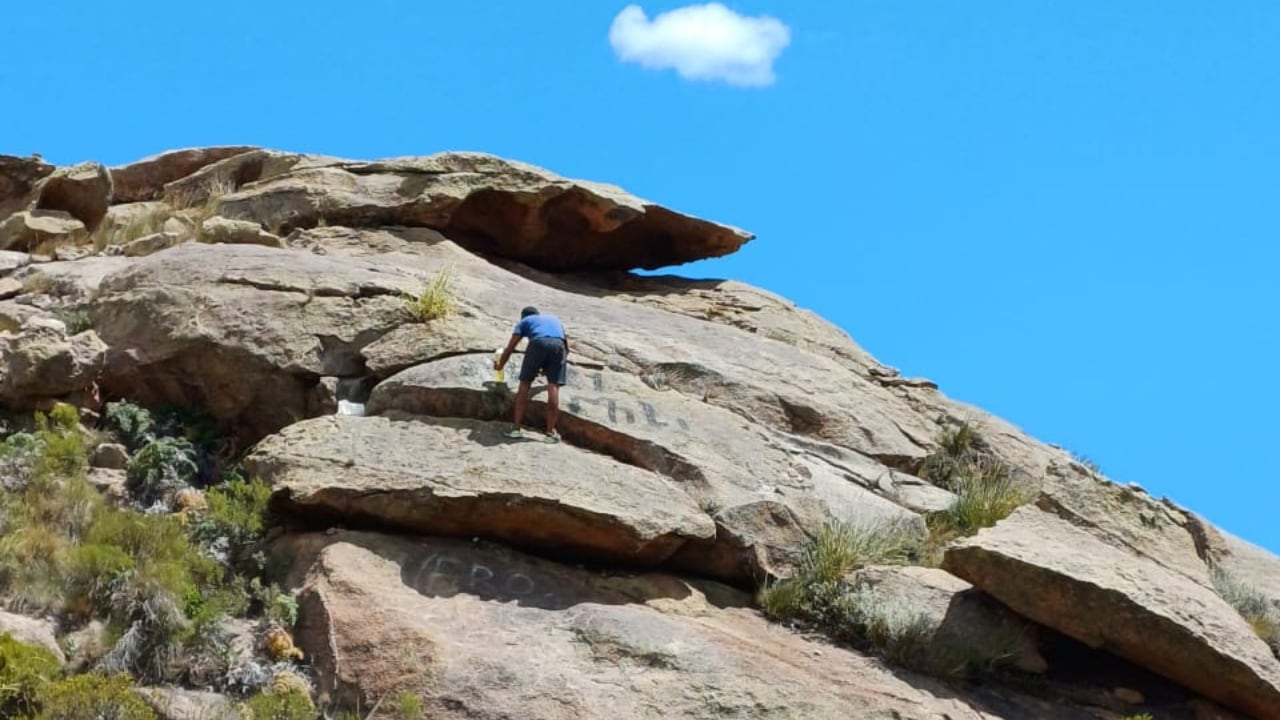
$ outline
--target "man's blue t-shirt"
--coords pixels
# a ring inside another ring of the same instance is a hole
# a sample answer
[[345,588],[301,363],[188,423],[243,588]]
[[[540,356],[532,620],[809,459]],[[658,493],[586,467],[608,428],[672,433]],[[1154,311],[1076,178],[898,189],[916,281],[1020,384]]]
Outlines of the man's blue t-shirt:
[[564,339],[565,333],[563,325],[556,316],[547,314],[535,314],[522,318],[514,328],[513,334],[528,338],[532,340],[545,337]]

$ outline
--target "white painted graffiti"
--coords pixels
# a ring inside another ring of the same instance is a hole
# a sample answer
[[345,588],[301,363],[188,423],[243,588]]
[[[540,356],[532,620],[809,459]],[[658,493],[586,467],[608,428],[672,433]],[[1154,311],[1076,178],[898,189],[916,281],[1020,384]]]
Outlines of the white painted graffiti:
[[486,599],[492,598],[526,600],[548,603],[556,602],[556,594],[544,583],[540,583],[529,575],[508,569],[494,568],[476,561],[470,561],[437,553],[429,556],[420,563],[413,578],[413,586],[424,594],[430,596],[447,596],[461,592],[476,595]]

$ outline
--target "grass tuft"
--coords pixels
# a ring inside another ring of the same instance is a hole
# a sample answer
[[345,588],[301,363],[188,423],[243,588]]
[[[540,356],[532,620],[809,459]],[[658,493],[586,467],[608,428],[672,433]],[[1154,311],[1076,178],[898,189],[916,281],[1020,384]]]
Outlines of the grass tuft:
[[925,553],[927,565],[935,565],[939,563],[945,545],[955,538],[971,535],[983,528],[992,526],[1032,499],[1030,493],[1016,481],[1010,467],[996,457],[977,429],[967,422],[942,431],[937,439],[939,449],[924,460],[918,472],[920,476],[954,493],[957,499],[944,511],[932,513],[926,518],[930,533],[929,546]]
[[424,288],[417,297],[407,296],[405,300],[408,313],[416,322],[426,322],[444,317],[452,313],[457,308],[452,287],[452,267],[447,267],[436,274],[433,278]]

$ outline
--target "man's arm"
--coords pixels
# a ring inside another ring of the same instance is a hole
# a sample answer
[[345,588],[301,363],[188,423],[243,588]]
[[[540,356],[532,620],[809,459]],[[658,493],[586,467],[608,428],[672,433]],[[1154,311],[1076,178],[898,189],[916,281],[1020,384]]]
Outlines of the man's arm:
[[522,338],[520,334],[513,334],[510,339],[500,358],[495,361],[494,369],[500,369],[505,367],[509,358]]

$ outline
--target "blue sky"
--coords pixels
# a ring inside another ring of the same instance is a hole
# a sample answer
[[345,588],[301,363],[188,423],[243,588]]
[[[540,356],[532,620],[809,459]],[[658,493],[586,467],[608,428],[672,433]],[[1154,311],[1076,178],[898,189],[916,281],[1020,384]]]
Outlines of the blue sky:
[[660,16],[687,3],[642,3],[611,41],[610,30],[628,3],[596,1],[336,2],[103,3],[70,0],[6,8],[6,61],[0,65],[0,153],[40,153],[59,165],[92,158],[113,165],[174,147],[241,143],[362,158],[477,149],[540,164],[566,175],[613,182],[659,203],[752,230],[759,238],[733,257],[678,267],[679,274],[736,278],[779,292],[838,324],[884,362],[939,382],[944,391],[1096,460],[1110,476],[1170,497],[1239,535],[1280,552],[1280,476],[1269,461],[1277,443],[1280,264],[1280,3],[1264,0],[1211,3],[1182,0],[989,0],[978,3],[864,0],[727,3],[741,17],[773,16],[783,26],[724,23],[724,17]]

